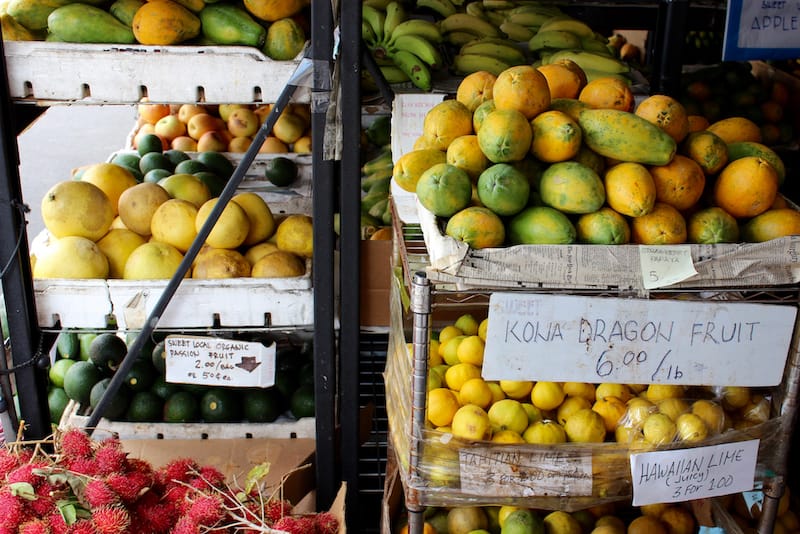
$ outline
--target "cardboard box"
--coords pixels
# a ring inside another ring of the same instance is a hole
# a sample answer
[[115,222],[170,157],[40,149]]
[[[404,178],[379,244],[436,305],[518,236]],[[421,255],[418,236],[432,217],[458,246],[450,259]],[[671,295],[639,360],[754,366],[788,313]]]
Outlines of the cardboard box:
[[360,325],[368,327],[388,327],[390,323],[389,305],[391,285],[391,274],[392,240],[362,240],[360,248]]

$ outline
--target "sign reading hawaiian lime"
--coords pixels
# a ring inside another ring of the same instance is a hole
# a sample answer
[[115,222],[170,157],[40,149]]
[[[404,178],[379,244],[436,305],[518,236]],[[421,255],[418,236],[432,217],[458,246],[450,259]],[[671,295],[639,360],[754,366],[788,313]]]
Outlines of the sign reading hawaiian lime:
[[165,339],[166,363],[166,381],[172,383],[185,383],[216,386],[241,387],[259,387],[266,388],[275,384],[275,367],[276,343],[268,346],[255,342],[249,342],[211,337],[170,335]]
[[764,0],[756,1],[730,0],[726,12],[726,26],[722,59],[736,61],[756,59],[791,59],[800,56],[800,8],[797,3],[784,0]]
[[490,296],[487,334],[482,375],[485,380],[522,380],[631,383],[638,384],[662,383],[685,385],[702,385],[773,386],[781,382],[797,310],[792,306],[723,301],[673,300],[654,300],[510,293],[498,292]]

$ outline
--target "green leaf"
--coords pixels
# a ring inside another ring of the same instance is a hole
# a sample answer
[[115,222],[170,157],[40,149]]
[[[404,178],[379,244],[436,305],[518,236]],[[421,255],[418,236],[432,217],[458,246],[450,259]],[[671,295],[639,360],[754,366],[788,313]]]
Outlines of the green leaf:
[[31,484],[24,482],[17,482],[9,485],[10,490],[12,495],[17,496],[30,501],[36,500],[37,496],[33,487]]
[[67,525],[73,525],[77,520],[77,513],[76,508],[74,504],[68,503],[58,505],[59,512]]
[[253,467],[247,474],[245,486],[245,493],[249,494],[255,485],[269,473],[270,469],[270,462],[264,462]]

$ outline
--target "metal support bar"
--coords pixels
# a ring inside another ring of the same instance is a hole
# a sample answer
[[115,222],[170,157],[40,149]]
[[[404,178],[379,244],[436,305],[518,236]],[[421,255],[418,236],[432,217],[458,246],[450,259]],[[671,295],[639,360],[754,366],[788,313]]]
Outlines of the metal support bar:
[[654,44],[649,51],[652,56],[647,59],[652,65],[651,94],[666,94],[672,96],[677,96],[680,88],[680,82],[682,67],[682,58],[683,42],[688,24],[689,4],[688,0],[661,0],[659,7],[657,29]]

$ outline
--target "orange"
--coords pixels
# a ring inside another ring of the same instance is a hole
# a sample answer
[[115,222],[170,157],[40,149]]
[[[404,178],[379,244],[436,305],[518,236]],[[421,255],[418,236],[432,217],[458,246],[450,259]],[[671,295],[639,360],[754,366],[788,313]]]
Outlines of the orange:
[[439,103],[427,112],[423,121],[423,135],[432,140],[434,146],[440,150],[446,150],[450,143],[459,136],[473,133],[472,122],[472,112],[463,104],[457,100],[451,99]]
[[581,77],[577,71],[570,68],[566,64],[554,63],[545,65],[538,66],[537,70],[543,74],[547,81],[551,99],[558,98],[577,98],[581,90],[586,84],[585,74]]
[[761,134],[759,126],[751,120],[744,117],[731,117],[719,120],[709,125],[707,129],[720,137],[727,143],[731,143],[741,141],[748,141],[761,142]]
[[472,206],[459,211],[448,220],[445,232],[448,236],[466,243],[473,249],[491,248],[501,246],[505,240],[505,228],[501,219],[494,212],[484,207]]
[[489,165],[489,160],[481,150],[476,134],[469,134],[454,139],[448,147],[446,153],[446,162],[451,165],[458,167],[466,172],[474,182],[478,177]]
[[531,122],[533,137],[530,152],[539,160],[550,163],[565,161],[576,156],[581,146],[582,131],[579,125],[568,115],[560,111],[550,110],[537,115]]
[[777,174],[773,167],[764,159],[752,156],[748,156],[730,162],[719,174],[714,184],[713,193],[714,203],[735,217],[740,218],[753,217],[769,209],[775,199],[778,189],[778,179]]
[[665,165],[649,167],[655,184],[657,201],[671,205],[680,211],[688,209],[697,203],[702,196],[705,186],[705,175],[702,169],[694,160],[682,155],[675,155],[671,161]]
[[646,119],[657,126],[664,131],[679,143],[685,138],[689,131],[688,115],[683,105],[675,99],[666,95],[657,94],[646,98],[636,107],[635,114]]
[[613,244],[624,244],[630,242],[630,227],[625,217],[611,208],[605,206],[594,212],[582,215],[578,219],[575,224],[577,235],[577,241],[581,243],[610,245]]
[[543,74],[530,65],[520,65],[506,69],[499,74],[493,88],[493,100],[497,109],[511,109],[519,111],[529,120],[550,107],[550,91],[547,80]]
[[739,227],[735,218],[724,210],[718,207],[708,207],[692,213],[688,218],[687,223],[687,238],[690,243],[712,244],[719,243],[732,243],[738,241],[739,237]]
[[707,176],[717,174],[729,161],[727,143],[711,131],[705,130],[689,133],[685,139],[681,147],[681,153],[695,161]]
[[613,109],[631,112],[634,108],[634,99],[632,91],[627,83],[615,77],[605,76],[594,79],[589,82],[581,91],[578,98],[581,101],[596,109]]
[[708,120],[704,116],[700,115],[693,115],[691,114],[687,116],[688,128],[689,132],[695,132],[705,130],[710,124]]
[[742,235],[745,241],[750,242],[761,242],[786,236],[800,234],[800,213],[790,208],[783,208],[779,209],[770,209],[753,218],[742,227]]
[[514,109],[498,109],[489,113],[484,119],[477,134],[479,146],[488,159],[494,163],[519,161],[523,159],[530,149],[533,135],[530,123],[523,113]]
[[639,244],[654,245],[679,244],[686,242],[687,230],[685,220],[679,211],[670,205],[662,202],[656,202],[652,211],[645,215],[631,219],[631,241]]
[[649,213],[655,204],[657,191],[655,182],[652,175],[644,165],[632,162],[623,162],[608,169],[604,176],[604,185],[606,193],[606,201],[611,208],[623,215],[637,217]]
[[456,99],[467,107],[470,112],[474,112],[477,107],[486,100],[492,99],[493,87],[497,77],[493,74],[487,71],[476,71],[464,77],[457,89],[456,95]]

